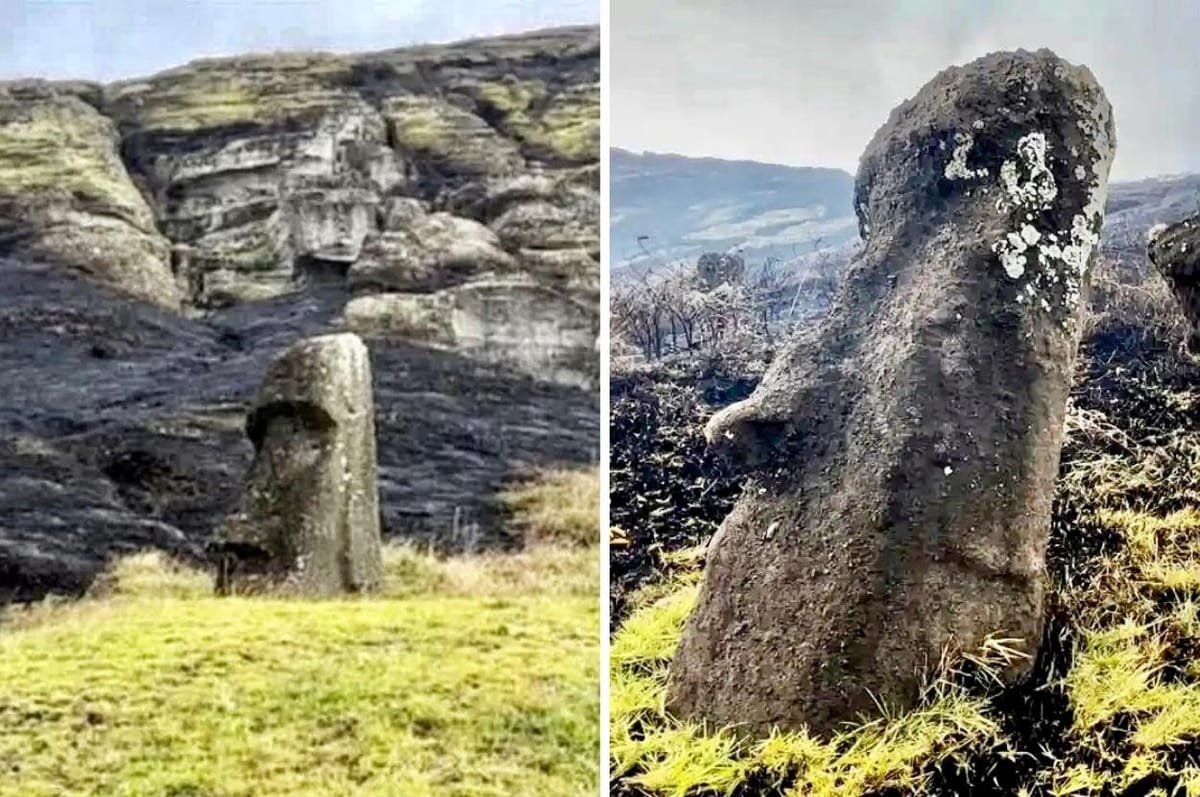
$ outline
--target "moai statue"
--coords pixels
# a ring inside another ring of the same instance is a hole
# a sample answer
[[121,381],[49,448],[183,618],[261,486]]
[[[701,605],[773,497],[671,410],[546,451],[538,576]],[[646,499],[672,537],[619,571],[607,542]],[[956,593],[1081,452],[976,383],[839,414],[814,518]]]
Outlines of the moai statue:
[[865,250],[850,264],[827,322],[792,342],[774,361],[753,396],[714,415],[705,431],[711,444],[724,446],[748,471],[744,493],[709,545],[701,592],[669,671],[668,708],[677,715],[760,735],[775,727],[827,733],[884,703],[899,710],[916,704],[924,678],[946,654],[971,651],[994,634],[1028,655],[1003,669],[1010,681],[1027,673],[1041,640],[1050,516],[1084,293],[1100,232],[1115,138],[1110,104],[1090,72],[1044,50],[995,53],[943,72],[893,112],[863,154],[856,182],[856,210]]
[[1200,213],[1171,225],[1161,225],[1153,228],[1149,237],[1147,249],[1149,258],[1168,285],[1191,326],[1184,345],[1192,355],[1200,355]]
[[217,588],[220,593],[271,591],[317,596],[370,590],[380,584],[382,573],[372,381],[368,350],[355,334],[335,334],[300,341],[272,362],[247,422],[247,433],[256,451],[238,511],[224,523],[214,547],[219,559]]

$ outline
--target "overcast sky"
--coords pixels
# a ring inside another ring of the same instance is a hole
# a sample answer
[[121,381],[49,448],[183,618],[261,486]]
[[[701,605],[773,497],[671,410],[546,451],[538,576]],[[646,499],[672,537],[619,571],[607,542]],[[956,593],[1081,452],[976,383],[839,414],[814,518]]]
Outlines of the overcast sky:
[[758,0],[611,0],[611,143],[629,149],[855,169],[863,148],[894,106],[914,93],[940,69],[1001,49],[1049,47],[1068,60],[1089,66],[1105,89],[1114,107],[1119,141],[1112,177],[1121,179],[1200,170],[1200,2],[1193,0]]
[[601,0],[90,0],[0,0],[0,79],[29,76],[107,80],[146,75],[198,57],[289,49],[316,49],[340,51],[383,49],[417,43],[440,42],[568,24],[598,24]]

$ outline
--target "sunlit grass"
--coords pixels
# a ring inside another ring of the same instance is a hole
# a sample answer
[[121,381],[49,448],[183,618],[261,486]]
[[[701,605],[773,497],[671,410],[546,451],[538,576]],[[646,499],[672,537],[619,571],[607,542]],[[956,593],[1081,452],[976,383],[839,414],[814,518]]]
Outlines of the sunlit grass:
[[696,586],[685,584],[670,594],[636,610],[615,635],[611,650],[611,750],[614,776],[623,776],[651,793],[676,797],[709,791],[726,794],[752,775],[778,784],[791,783],[789,793],[822,796],[862,794],[886,787],[917,789],[923,781],[918,765],[956,756],[960,751],[998,735],[998,724],[985,713],[985,702],[945,684],[928,706],[888,720],[866,723],[826,741],[804,733],[777,733],[760,742],[749,741],[726,729],[709,729],[671,717],[665,712],[666,669],[696,598]]
[[598,784],[599,658],[598,550],[545,546],[518,553],[443,559],[410,548],[390,547],[385,554],[386,585],[376,597],[326,601],[213,597],[209,574],[173,563],[161,554],[143,554],[119,561],[86,600],[10,610],[2,617],[0,648],[0,795],[167,795],[201,797],[356,795],[451,795],[467,797],[594,795]]
[[526,479],[501,494],[501,501],[515,517],[515,524],[531,541],[590,546],[599,545],[600,536],[600,481],[598,469],[549,469]]

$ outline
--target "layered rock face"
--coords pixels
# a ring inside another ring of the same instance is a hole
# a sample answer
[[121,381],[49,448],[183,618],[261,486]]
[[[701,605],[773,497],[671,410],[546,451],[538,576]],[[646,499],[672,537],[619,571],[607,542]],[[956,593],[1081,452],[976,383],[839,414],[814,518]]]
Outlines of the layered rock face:
[[1165,227],[1152,229],[1147,247],[1148,257],[1172,291],[1191,327],[1186,344],[1190,352],[1200,355],[1200,215],[1195,215]]
[[154,210],[131,180],[119,155],[119,138],[112,122],[97,109],[100,88],[87,84],[51,84],[29,81],[0,85],[0,253],[56,262],[83,272],[138,298],[178,309],[184,297],[170,269],[170,242],[157,230]]
[[247,434],[256,450],[238,510],[224,525],[213,547],[219,552],[218,592],[243,593],[267,590],[312,595],[366,592],[380,585],[382,570],[372,378],[368,350],[356,335],[343,333],[307,339],[290,347],[271,364],[247,423]]
[[351,56],[305,53],[201,61],[151,77],[104,86],[69,83],[9,83],[0,90],[0,253],[58,262],[98,276],[120,290],[170,306],[185,304],[205,309],[282,295],[311,282],[344,280],[351,269],[359,293],[420,293],[446,289],[495,274],[522,274],[528,282],[575,300],[565,325],[599,327],[598,278],[599,42],[595,29],[577,28],[467,43]]
[[569,28],[502,38],[359,55],[288,54],[202,61],[141,80],[112,84],[22,82],[0,87],[0,370],[0,600],[82,589],[108,557],[147,546],[199,557],[216,521],[234,509],[253,454],[241,421],[270,362],[299,338],[360,329],[374,364],[382,533],[453,549],[509,544],[494,495],[530,468],[593,461],[598,443],[598,30]]
[[[751,397],[714,415],[706,434],[749,468],[748,487],[710,544],[701,593],[671,667],[668,706],[682,716],[762,734],[774,726],[827,732],[882,703],[895,707],[913,706],[923,679],[948,653],[973,652],[992,634],[1032,657],[1042,637],[1045,550],[1081,303],[1099,234],[1115,138],[1110,106],[1091,74],[1044,51],[993,54],[942,73],[894,111],[866,149],[857,178],[856,204],[865,251],[851,264],[828,321],[781,353]],[[1004,674],[1017,679],[1032,658],[1013,661]]]

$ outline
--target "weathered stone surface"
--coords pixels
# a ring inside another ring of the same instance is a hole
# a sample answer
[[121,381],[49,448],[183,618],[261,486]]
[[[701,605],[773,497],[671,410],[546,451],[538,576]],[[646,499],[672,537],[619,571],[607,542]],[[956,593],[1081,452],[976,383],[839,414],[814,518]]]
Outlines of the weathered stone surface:
[[574,248],[591,252],[599,249],[598,193],[582,180],[579,171],[556,174],[531,175],[491,186],[484,199],[487,221],[507,248],[553,249]]
[[1152,228],[1147,247],[1149,259],[1167,283],[1191,326],[1186,345],[1193,354],[1200,354],[1200,215],[1195,215],[1168,226]]
[[407,187],[409,167],[404,158],[388,147],[386,127],[378,111],[362,99],[348,95],[336,102],[323,93],[327,106],[304,106],[308,124],[276,131],[252,127],[235,130],[171,132],[136,126],[159,122],[154,114],[122,118],[129,130],[126,147],[134,167],[158,198],[161,228],[173,242],[190,247],[187,271],[193,301],[201,307],[256,300],[296,289],[314,264],[341,264],[341,274],[356,259],[366,236],[377,229],[378,210],[385,192]]
[[312,596],[368,591],[380,585],[382,570],[372,376],[368,351],[357,335],[344,333],[301,340],[272,362],[245,427],[256,451],[238,511],[223,525],[215,545],[219,557],[218,590],[222,592],[277,590]]
[[0,84],[0,253],[47,259],[78,270],[134,296],[170,307],[179,307],[182,295],[170,268],[169,243],[156,229],[154,214],[126,170],[118,154],[118,138],[111,122],[79,96],[92,96],[77,84],[21,82]]
[[696,274],[708,288],[714,288],[723,283],[736,284],[740,282],[745,272],[745,262],[741,256],[734,254],[726,254],[709,252],[701,255],[697,260],[696,267]]
[[426,292],[462,283],[475,276],[495,272],[501,273],[517,270],[517,260],[502,248],[496,235],[476,221],[441,212],[426,215],[409,209],[410,215],[403,227],[374,236],[366,245],[348,273],[350,288],[360,291],[386,290],[393,291]]
[[[452,45],[420,47],[358,55],[299,53],[202,60],[143,79],[119,82],[98,92],[98,104],[118,123],[129,168],[151,189],[162,229],[172,243],[189,246],[185,279],[194,303],[206,307],[258,300],[295,289],[311,275],[314,262],[323,277],[340,272],[336,265],[354,261],[367,234],[397,227],[395,197],[437,201],[442,193],[498,177],[514,178],[531,168],[559,168],[599,161],[598,40],[592,28],[570,28]],[[558,230],[575,222],[553,209],[528,209],[509,224],[526,242],[510,246],[559,247]],[[594,212],[598,185],[590,197]]]
[[[884,702],[901,708],[915,703],[921,678],[946,652],[973,651],[991,634],[1033,654],[1042,634],[1045,549],[1069,383],[1079,334],[1078,313],[1101,224],[1114,138],[1110,106],[1090,73],[1044,51],[997,53],[943,72],[894,111],[864,152],[857,179],[856,204],[865,250],[851,266],[827,323],[793,343],[776,359],[753,396],[713,416],[706,433],[750,468],[746,490],[710,544],[701,593],[671,667],[668,705],[678,715],[761,734],[774,726],[827,732]],[[1022,660],[1004,671],[1013,679],[1030,665]]]
[[382,335],[450,348],[482,361],[507,365],[533,378],[595,389],[599,371],[592,366],[598,332],[587,306],[581,306],[569,295],[541,285],[527,276],[517,275],[502,278],[483,280],[426,294],[380,294],[354,298],[346,306],[345,317],[348,328],[366,335]]

